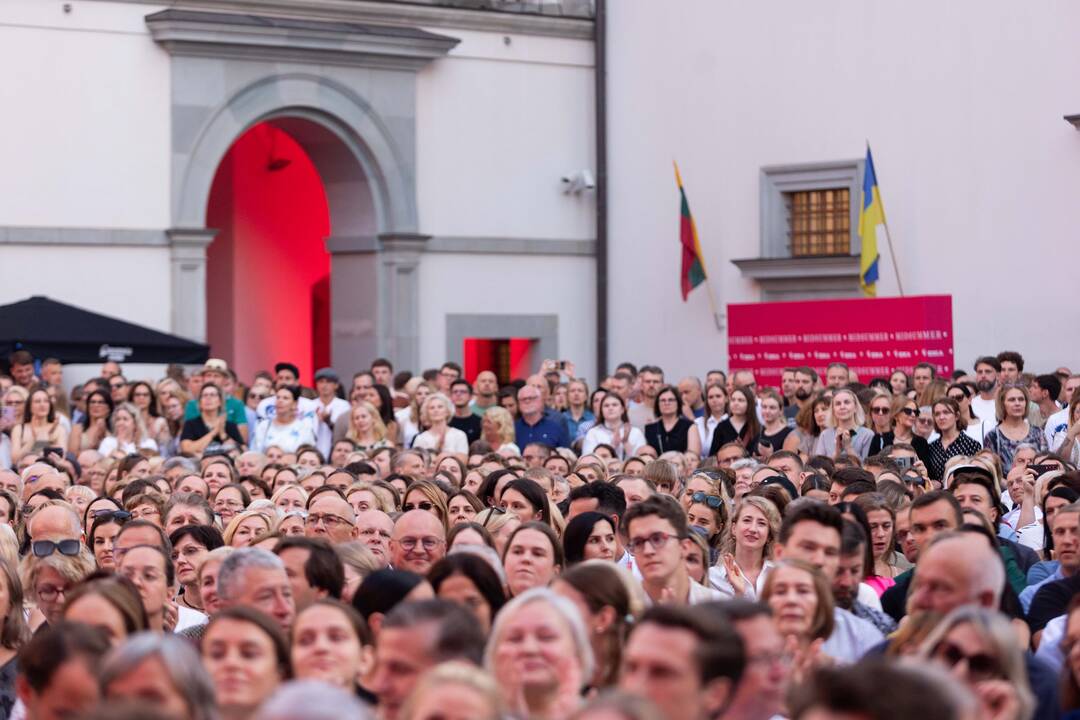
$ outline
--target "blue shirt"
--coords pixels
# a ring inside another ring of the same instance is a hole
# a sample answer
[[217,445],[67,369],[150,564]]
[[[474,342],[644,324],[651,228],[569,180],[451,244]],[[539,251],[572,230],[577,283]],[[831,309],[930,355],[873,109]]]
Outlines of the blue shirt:
[[568,410],[562,413],[566,423],[568,432],[568,438],[577,439],[579,432],[579,427],[586,422],[595,422],[595,415],[589,410],[585,410],[580,420],[575,422]]
[[1019,598],[1025,614],[1029,612],[1032,601],[1038,590],[1044,585],[1050,582],[1065,579],[1059,563],[1058,568],[1049,576],[1027,587],[1020,593]]
[[528,425],[523,418],[518,418],[515,422],[515,442],[521,450],[531,443],[540,443],[552,447],[569,447],[569,442],[565,420],[560,416],[553,418],[545,414],[535,425]]

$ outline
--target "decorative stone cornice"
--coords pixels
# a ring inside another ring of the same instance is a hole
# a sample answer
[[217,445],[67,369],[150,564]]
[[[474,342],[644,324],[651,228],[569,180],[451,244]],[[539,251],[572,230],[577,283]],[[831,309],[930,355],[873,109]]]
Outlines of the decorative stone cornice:
[[415,28],[352,22],[299,19],[259,15],[170,9],[147,15],[146,23],[154,40],[175,55],[241,58],[416,70],[437,58],[445,56],[460,40]]

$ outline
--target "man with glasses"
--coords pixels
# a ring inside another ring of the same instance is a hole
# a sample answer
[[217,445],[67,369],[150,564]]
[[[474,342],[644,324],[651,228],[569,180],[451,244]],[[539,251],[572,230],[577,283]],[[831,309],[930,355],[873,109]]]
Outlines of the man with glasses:
[[380,564],[380,569],[387,567],[391,558],[390,543],[394,530],[394,521],[384,512],[374,509],[362,511],[356,515],[358,532],[358,539],[365,544],[372,554]]
[[546,414],[542,394],[537,388],[531,385],[525,385],[517,393],[520,416],[515,422],[516,444],[521,448],[533,443],[538,443],[552,447],[569,447],[568,430],[565,423],[557,413],[554,418]]
[[473,389],[471,384],[463,378],[459,378],[451,383],[449,396],[454,409],[454,415],[449,421],[449,426],[464,432],[470,445],[481,438],[482,430],[482,418],[474,413],[471,406]]
[[462,376],[462,368],[457,363],[450,361],[446,361],[440,368],[436,377],[436,383],[440,392],[448,394],[452,383]]
[[628,539],[627,548],[633,556],[642,576],[642,585],[650,605],[665,603],[692,604],[722,599],[718,592],[694,582],[689,576],[683,556],[690,549],[692,541],[688,539],[689,529],[685,511],[671,496],[655,495],[625,510],[625,526]]
[[63,501],[51,500],[34,511],[27,525],[28,534],[32,543],[41,540],[57,542],[72,540],[76,542],[82,542],[84,535],[79,517],[73,506]]
[[322,538],[331,543],[343,543],[357,538],[356,518],[354,510],[339,492],[329,489],[317,493],[309,500],[305,522],[305,536],[313,538]]
[[446,555],[445,529],[439,518],[429,511],[416,509],[405,513],[396,521],[390,542],[391,564],[394,569],[404,570],[425,576],[432,566]]

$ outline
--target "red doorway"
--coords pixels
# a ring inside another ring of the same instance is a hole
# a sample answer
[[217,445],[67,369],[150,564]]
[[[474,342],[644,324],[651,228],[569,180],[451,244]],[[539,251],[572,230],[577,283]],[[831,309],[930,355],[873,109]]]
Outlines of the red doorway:
[[495,373],[501,386],[507,384],[513,379],[527,377],[532,366],[532,353],[535,340],[528,338],[506,338],[502,339],[484,338],[465,338],[463,347],[464,375],[467,380],[474,382],[477,375],[483,371],[491,371]]
[[220,164],[211,190],[206,225],[219,231],[207,251],[207,337],[213,355],[227,359],[243,381],[248,382],[256,370],[270,369],[276,361],[287,360],[300,366],[302,382],[311,383],[314,370],[330,363],[329,257],[323,242],[331,230],[324,187],[315,167],[302,147],[287,133],[269,123],[259,123],[237,139]]

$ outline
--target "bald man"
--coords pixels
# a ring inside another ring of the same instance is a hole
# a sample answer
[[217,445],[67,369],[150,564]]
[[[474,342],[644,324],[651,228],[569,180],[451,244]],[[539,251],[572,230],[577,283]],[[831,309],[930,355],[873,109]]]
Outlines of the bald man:
[[307,508],[308,514],[305,521],[305,535],[324,539],[332,543],[345,543],[357,537],[356,518],[354,510],[345,499],[335,492],[321,492],[311,501]]
[[948,532],[937,537],[921,552],[908,603],[911,612],[935,612],[943,615],[962,605],[975,605],[989,609],[996,609],[1000,602],[1005,583],[1005,570],[1000,554],[983,535],[972,532]]
[[429,569],[446,555],[445,529],[439,518],[432,513],[424,510],[412,510],[401,515],[395,524],[390,543],[391,564],[396,569],[409,571],[421,575],[426,575]]
[[474,396],[471,404],[473,413],[479,416],[483,415],[489,408],[497,405],[498,382],[497,376],[492,371],[482,371],[477,376],[474,385]]
[[68,539],[83,540],[83,533],[80,520],[75,508],[64,501],[50,501],[50,505],[44,505],[31,516],[28,526],[28,533],[31,540],[50,540],[54,542]]
[[394,530],[394,522],[389,515],[380,510],[371,509],[357,514],[358,537],[368,548],[380,564],[380,568],[384,568],[390,564],[390,543]]

